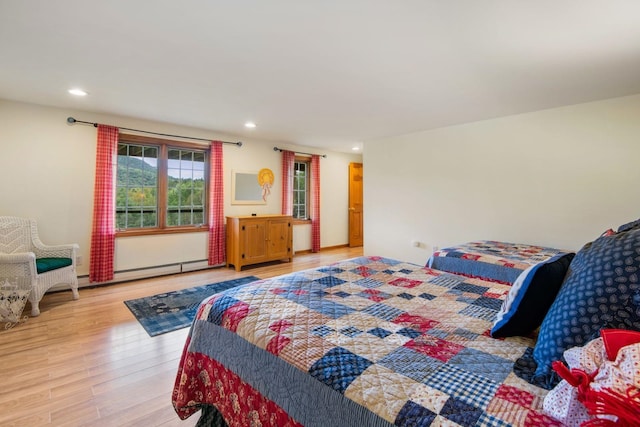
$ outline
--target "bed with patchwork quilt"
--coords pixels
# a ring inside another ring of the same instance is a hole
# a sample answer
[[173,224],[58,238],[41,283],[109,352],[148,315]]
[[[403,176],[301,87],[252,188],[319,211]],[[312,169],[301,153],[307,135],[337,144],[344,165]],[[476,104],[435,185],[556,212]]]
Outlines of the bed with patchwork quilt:
[[258,281],[215,294],[200,305],[185,344],[172,395],[174,408],[182,420],[201,410],[199,425],[265,426],[401,426],[458,425],[462,426],[559,425],[557,421],[543,413],[542,404],[547,391],[526,382],[514,374],[514,362],[535,345],[534,338],[515,336],[499,339],[490,337],[492,325],[511,287],[502,283],[457,275],[383,257],[359,257],[320,268]]
[[527,244],[487,240],[480,240],[449,247],[434,252],[426,264],[431,268],[463,275],[470,277],[475,277],[507,284],[513,284],[523,271],[535,265],[571,251]]

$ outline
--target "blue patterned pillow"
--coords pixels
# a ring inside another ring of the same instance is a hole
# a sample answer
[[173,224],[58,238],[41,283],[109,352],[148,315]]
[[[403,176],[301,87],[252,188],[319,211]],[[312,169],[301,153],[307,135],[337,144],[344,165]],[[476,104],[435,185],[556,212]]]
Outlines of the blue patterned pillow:
[[575,253],[563,253],[525,269],[513,284],[506,299],[497,315],[491,331],[491,336],[497,338],[513,336],[527,336],[539,327],[552,304],[562,284],[571,262],[574,257]]
[[628,231],[629,230],[633,228],[640,227],[640,219],[638,219],[636,220],[622,225],[618,228],[618,232]]
[[569,348],[582,345],[591,339],[596,338],[601,328],[612,328],[640,330],[640,308],[637,303],[640,292],[640,228],[633,228],[610,236],[603,236],[584,246],[576,255],[571,263],[565,280],[555,300],[543,321],[533,355],[537,364],[536,375],[537,379],[551,378],[551,363],[562,358],[563,352]]

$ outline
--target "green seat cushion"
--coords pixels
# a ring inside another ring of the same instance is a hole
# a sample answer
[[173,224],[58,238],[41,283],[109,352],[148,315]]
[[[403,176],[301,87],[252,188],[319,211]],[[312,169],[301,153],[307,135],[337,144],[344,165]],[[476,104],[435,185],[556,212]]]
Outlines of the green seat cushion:
[[68,266],[72,264],[72,258],[40,258],[36,260],[36,265],[38,274]]

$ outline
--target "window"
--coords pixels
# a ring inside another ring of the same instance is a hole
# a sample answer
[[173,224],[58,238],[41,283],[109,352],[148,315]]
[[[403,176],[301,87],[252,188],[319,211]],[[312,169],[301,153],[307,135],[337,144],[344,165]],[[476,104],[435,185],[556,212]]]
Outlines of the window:
[[160,232],[189,231],[206,224],[207,189],[206,180],[208,173],[208,150],[195,145],[174,141],[127,135],[121,135],[118,145],[116,189],[116,228],[118,232],[135,231],[149,233]]
[[310,219],[309,212],[309,186],[310,160],[307,158],[296,158],[294,162],[293,196],[293,218],[304,220]]

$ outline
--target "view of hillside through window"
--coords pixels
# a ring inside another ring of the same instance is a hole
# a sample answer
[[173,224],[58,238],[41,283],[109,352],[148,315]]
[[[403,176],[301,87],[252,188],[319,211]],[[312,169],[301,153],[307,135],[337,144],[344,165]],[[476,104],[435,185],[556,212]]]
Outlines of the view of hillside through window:
[[[116,228],[120,230],[143,228],[158,228],[200,225],[205,223],[206,187],[205,183],[206,171],[206,153],[203,151],[170,147],[165,150],[158,146],[118,143],[118,150],[116,189]],[[163,151],[167,153],[165,159],[162,155]],[[166,181],[166,188],[161,187]]]

